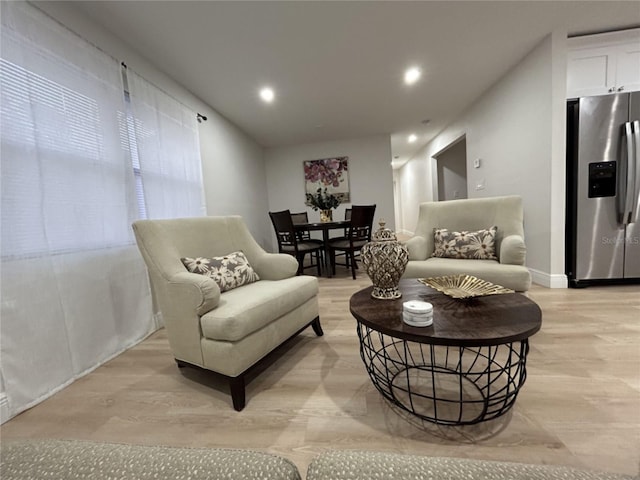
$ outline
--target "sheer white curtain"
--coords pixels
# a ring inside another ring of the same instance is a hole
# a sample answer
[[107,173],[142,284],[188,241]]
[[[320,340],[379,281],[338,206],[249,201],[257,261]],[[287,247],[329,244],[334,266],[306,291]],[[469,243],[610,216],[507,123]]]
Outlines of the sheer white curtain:
[[129,118],[132,122],[135,135],[132,139],[134,168],[140,178],[144,201],[144,208],[147,218],[169,218],[199,216],[206,214],[203,190],[197,119],[195,113],[129,69],[126,70],[131,114]]
[[152,318],[150,295],[145,267],[134,243],[130,224],[138,215],[135,181],[123,117],[125,109],[120,64],[24,2],[1,2],[2,29],[0,82],[1,112],[1,296],[1,369],[10,416],[21,412],[145,337],[156,328]]

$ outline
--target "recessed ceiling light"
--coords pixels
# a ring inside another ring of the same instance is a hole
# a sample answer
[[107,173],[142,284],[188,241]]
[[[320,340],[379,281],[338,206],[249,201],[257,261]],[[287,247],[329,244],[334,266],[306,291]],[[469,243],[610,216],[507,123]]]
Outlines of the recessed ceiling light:
[[421,74],[421,72],[419,68],[415,67],[411,67],[405,71],[404,77],[404,81],[407,85],[411,85],[415,83],[420,78]]
[[414,134],[410,134],[412,135],[409,135],[407,140],[408,140],[409,143],[413,143],[417,140],[417,136]]
[[268,103],[270,103],[274,100],[275,94],[274,96],[274,92],[270,87],[266,87],[260,90],[260,96],[262,100]]

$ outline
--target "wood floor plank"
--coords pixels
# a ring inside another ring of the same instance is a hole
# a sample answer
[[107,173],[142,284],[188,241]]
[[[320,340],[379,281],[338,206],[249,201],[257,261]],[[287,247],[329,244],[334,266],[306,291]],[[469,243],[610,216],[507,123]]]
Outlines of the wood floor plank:
[[353,293],[371,283],[361,270],[354,282],[348,270],[339,267],[337,278],[320,278],[320,313],[325,335],[319,338],[309,329],[280,350],[278,357],[247,385],[247,407],[241,412],[234,412],[225,382],[198,371],[176,368],[163,330],[0,427],[1,438],[68,438],[153,445],[252,448],[284,455],[294,461],[303,473],[314,455],[333,448],[361,449],[586,467],[629,474],[639,474],[640,452],[640,288],[636,286],[591,287],[580,290],[546,289],[535,285],[528,295],[543,308],[543,327],[532,339],[527,380],[512,411],[503,418],[470,427],[441,427],[422,422],[390,406],[372,386],[360,358],[354,320],[349,313],[348,300]]

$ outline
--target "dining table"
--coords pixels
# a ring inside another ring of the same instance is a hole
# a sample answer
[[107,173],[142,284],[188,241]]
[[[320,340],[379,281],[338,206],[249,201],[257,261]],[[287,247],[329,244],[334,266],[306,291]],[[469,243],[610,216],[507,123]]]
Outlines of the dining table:
[[341,229],[347,229],[350,225],[350,220],[336,220],[338,221],[320,222],[296,223],[295,222],[294,227],[296,231],[321,231],[325,254],[325,270],[328,272],[328,276],[331,277],[331,271],[329,259],[330,252],[329,247],[330,238],[328,233],[332,230]]

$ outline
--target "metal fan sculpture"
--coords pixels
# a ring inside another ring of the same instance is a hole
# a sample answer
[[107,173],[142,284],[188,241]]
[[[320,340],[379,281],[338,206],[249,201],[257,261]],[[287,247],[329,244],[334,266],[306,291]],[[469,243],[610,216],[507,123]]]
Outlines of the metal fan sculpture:
[[494,284],[471,275],[456,275],[417,279],[422,283],[453,298],[459,299],[463,299],[497,294],[514,293],[513,290]]

